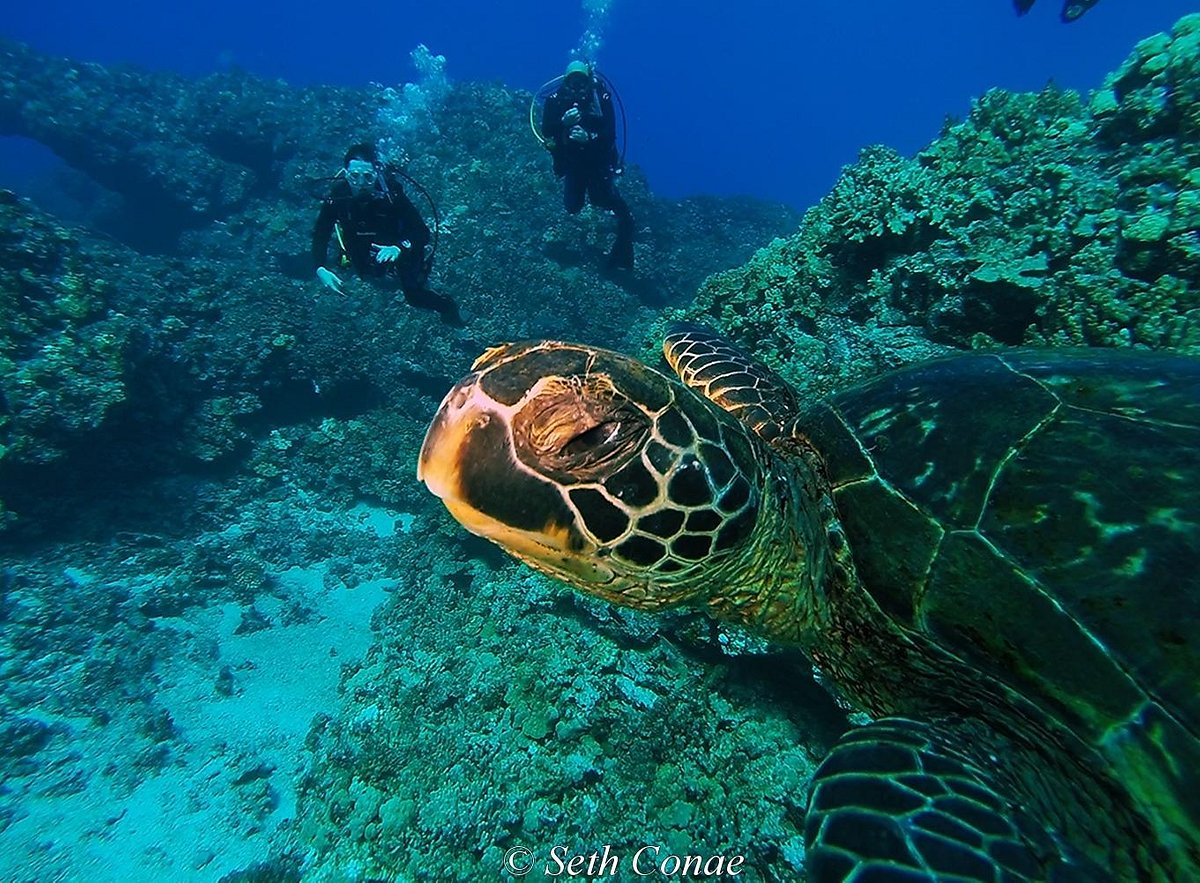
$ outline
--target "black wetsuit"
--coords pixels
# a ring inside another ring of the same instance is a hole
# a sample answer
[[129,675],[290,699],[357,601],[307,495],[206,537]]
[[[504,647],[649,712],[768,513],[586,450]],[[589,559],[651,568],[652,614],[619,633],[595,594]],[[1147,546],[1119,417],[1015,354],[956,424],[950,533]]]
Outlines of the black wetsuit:
[[[612,96],[599,80],[593,79],[584,89],[574,89],[566,82],[545,100],[542,117],[542,135],[553,154],[553,168],[556,175],[564,179],[564,207],[568,213],[575,214],[581,210],[586,199],[599,208],[611,210],[617,218],[617,236],[609,257],[611,266],[632,268],[634,221],[628,206],[615,187],[614,177],[619,161],[616,145],[616,124]],[[588,141],[574,141],[568,136],[572,127],[563,123],[562,116],[573,107],[581,113],[578,123],[589,135]]]
[[[412,306],[438,311],[448,324],[461,324],[455,301],[426,288],[426,282],[430,268],[425,253],[430,241],[430,230],[393,175],[383,174],[373,190],[356,195],[344,179],[337,178],[322,205],[312,234],[312,257],[315,267],[327,266],[328,245],[336,224],[339,230],[342,253],[361,278],[392,278],[398,281],[406,301]],[[394,262],[378,262],[372,245],[400,246],[406,239],[410,244]]]

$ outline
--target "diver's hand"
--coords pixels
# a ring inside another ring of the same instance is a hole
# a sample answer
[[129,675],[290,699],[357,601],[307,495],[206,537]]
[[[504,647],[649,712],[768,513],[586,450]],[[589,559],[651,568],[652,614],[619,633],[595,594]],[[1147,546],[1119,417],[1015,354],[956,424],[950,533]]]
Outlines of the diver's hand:
[[318,280],[327,288],[335,293],[340,295],[344,294],[342,286],[342,282],[336,274],[324,267],[319,267],[316,272]]
[[588,141],[590,137],[588,132],[583,127],[576,125],[570,131],[568,136],[571,141],[578,142],[584,142]]
[[565,112],[561,119],[563,124],[569,126],[575,126],[581,118],[581,113],[578,108],[572,107]]
[[393,245],[381,246],[375,243],[371,246],[375,251],[375,260],[379,263],[395,262],[400,256],[403,248],[411,247],[411,244],[407,239],[399,245]]

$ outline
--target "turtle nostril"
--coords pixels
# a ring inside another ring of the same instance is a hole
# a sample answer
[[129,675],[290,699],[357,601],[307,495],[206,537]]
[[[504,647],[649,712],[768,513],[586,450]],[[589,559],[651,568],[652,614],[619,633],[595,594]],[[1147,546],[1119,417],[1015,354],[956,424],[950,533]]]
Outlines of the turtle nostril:
[[455,412],[465,409],[471,402],[478,387],[478,374],[472,374],[460,381],[445,399],[441,410]]

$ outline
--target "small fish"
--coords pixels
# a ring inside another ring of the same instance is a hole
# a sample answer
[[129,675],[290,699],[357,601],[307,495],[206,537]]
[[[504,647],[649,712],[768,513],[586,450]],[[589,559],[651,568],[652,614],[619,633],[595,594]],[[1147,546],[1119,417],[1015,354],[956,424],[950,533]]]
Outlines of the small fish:
[[[1079,18],[1100,1],[1098,0],[1064,0],[1061,16],[1062,21],[1067,23],[1072,22]],[[1014,0],[1014,6],[1018,15],[1023,15],[1031,9],[1036,0]]]

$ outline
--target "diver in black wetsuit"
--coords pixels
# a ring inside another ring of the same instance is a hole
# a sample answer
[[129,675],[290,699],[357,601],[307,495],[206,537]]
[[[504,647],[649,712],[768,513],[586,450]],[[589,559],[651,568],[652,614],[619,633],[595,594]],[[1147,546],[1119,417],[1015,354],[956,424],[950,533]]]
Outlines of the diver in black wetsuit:
[[616,122],[612,96],[601,79],[593,75],[588,65],[580,61],[573,61],[567,67],[562,83],[545,101],[542,112],[541,133],[545,145],[553,154],[553,171],[564,180],[564,207],[569,214],[577,214],[587,198],[596,207],[611,210],[617,219],[617,235],[608,259],[608,267],[618,269],[632,269],[634,260],[633,236],[634,221],[628,206],[615,187],[614,180],[619,164],[616,142]]
[[[1069,23],[1078,19],[1099,2],[1099,0],[1064,0],[1063,8],[1061,12],[1062,22]],[[1023,15],[1031,9],[1036,0],[1014,0],[1014,6],[1018,15]]]
[[430,239],[430,230],[397,179],[380,166],[375,149],[360,143],[346,153],[343,166],[322,204],[312,235],[312,256],[318,279],[332,291],[342,294],[342,281],[327,265],[328,243],[335,231],[341,263],[350,265],[361,278],[389,278],[398,281],[406,301],[413,306],[437,311],[444,323],[455,326],[463,324],[455,301],[426,288],[426,281],[432,265],[425,255]]

